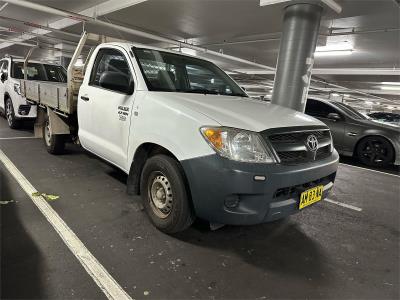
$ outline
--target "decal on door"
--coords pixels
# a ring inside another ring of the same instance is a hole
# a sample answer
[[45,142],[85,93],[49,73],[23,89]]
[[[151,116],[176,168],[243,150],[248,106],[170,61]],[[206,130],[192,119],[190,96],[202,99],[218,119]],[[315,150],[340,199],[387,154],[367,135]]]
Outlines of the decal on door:
[[129,107],[123,106],[118,106],[118,112],[119,120],[122,121],[126,121],[127,118],[129,114]]

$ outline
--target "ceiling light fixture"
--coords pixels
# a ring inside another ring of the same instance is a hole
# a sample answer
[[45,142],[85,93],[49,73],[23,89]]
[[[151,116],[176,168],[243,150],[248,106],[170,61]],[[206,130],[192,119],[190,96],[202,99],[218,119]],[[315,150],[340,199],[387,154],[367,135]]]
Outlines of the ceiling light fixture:
[[315,54],[316,57],[331,56],[344,56],[353,54],[354,50],[332,50],[328,51],[316,51]]
[[400,85],[400,82],[381,82],[381,84],[386,85]]
[[341,42],[337,43],[324,46],[320,46],[316,47],[315,56],[334,56],[351,55],[354,51],[353,46],[351,43],[347,42]]
[[400,90],[400,86],[381,86],[380,88],[383,90],[387,90],[396,91]]

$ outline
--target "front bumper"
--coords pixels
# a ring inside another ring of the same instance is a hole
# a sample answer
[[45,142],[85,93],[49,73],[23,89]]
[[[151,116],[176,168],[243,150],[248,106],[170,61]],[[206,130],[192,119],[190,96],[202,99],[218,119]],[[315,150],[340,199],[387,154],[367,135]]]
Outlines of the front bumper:
[[[294,165],[272,164],[256,164],[237,162],[214,155],[185,160],[181,162],[188,180],[195,212],[197,216],[208,221],[221,224],[244,225],[257,224],[283,218],[299,211],[299,194],[308,187],[319,185],[325,185],[323,197],[327,195],[333,184],[338,166],[339,155],[335,150],[329,158],[310,163]],[[265,175],[265,181],[254,180],[261,177]]]

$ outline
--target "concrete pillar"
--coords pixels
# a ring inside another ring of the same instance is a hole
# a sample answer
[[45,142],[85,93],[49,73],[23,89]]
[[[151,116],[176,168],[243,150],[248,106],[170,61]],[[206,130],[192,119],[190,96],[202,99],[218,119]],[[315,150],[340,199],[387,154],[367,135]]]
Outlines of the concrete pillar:
[[283,29],[278,60],[271,103],[291,108],[299,111],[304,112],[314,59],[314,54],[316,47],[322,12],[322,7],[316,4],[302,3],[290,5],[286,7],[284,13]]

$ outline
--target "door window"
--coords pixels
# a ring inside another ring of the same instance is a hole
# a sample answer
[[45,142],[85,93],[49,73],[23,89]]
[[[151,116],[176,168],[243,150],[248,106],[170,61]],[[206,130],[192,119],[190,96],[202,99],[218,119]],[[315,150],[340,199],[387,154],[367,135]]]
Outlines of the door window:
[[[97,55],[92,71],[89,83],[92,86],[96,86],[100,87],[100,79],[102,75],[106,72],[115,72],[126,77],[129,81],[129,82],[133,80],[132,77],[127,60],[126,60],[124,55],[120,51],[113,49],[100,49]],[[109,88],[110,90],[119,91],[118,89]]]
[[310,99],[308,99],[307,102],[306,106],[305,113],[311,116],[321,118],[327,118],[330,113],[336,113],[340,114],[336,109],[329,105],[325,103],[318,101]]

